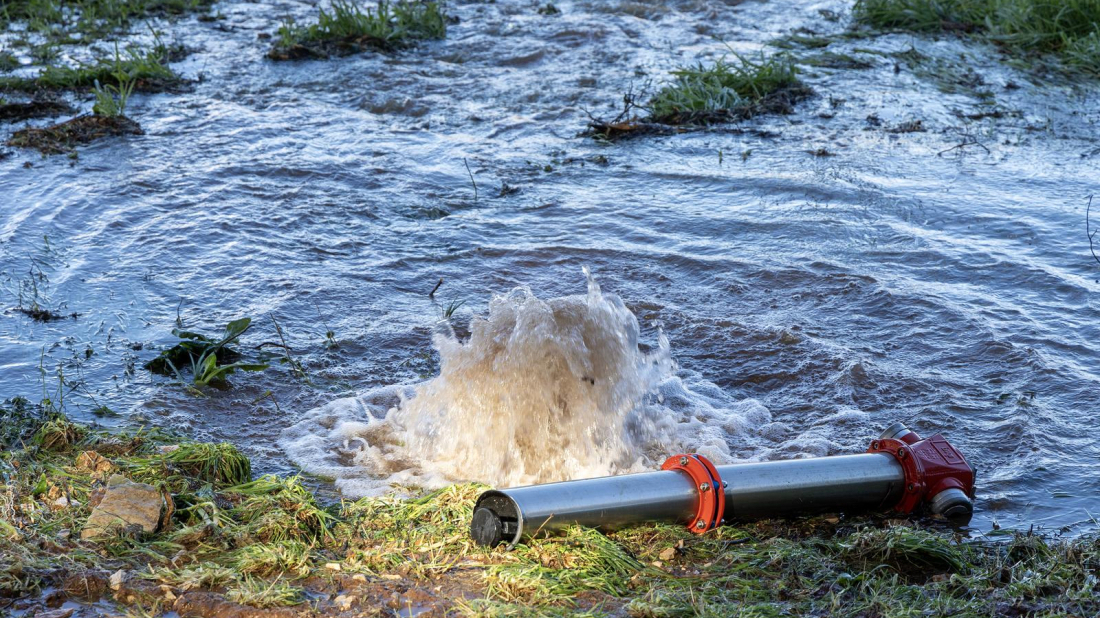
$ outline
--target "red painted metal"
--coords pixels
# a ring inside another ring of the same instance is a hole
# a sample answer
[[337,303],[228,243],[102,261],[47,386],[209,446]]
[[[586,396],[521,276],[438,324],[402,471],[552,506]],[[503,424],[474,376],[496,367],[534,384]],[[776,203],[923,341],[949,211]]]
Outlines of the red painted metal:
[[905,474],[905,492],[893,509],[903,513],[909,513],[944,490],[958,488],[973,500],[975,492],[974,486],[975,476],[973,468],[968,464],[962,454],[939,433],[923,440],[914,432],[910,432],[897,439],[882,439],[873,441],[867,452],[879,452],[892,454],[901,465]]
[[697,534],[702,534],[724,523],[725,493],[724,485],[716,468],[707,458],[698,454],[679,454],[671,457],[661,466],[662,470],[679,470],[685,472],[693,482],[699,498],[694,519],[687,524],[690,531]]

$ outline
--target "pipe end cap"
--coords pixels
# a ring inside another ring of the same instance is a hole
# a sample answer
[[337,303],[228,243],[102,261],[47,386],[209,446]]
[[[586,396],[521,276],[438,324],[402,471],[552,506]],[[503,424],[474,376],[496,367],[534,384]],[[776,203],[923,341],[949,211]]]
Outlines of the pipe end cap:
[[478,545],[489,547],[495,547],[504,541],[504,526],[499,516],[489,508],[480,508],[475,510],[471,524],[471,536]]

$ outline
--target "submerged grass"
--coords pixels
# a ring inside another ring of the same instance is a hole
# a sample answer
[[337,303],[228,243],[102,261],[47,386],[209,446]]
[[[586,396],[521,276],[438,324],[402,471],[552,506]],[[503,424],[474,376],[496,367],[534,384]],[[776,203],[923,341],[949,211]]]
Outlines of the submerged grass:
[[24,77],[12,76],[0,77],[0,90],[30,91],[43,90],[94,90],[97,86],[143,91],[159,91],[168,89],[179,84],[182,79],[167,66],[167,60],[162,49],[139,50],[131,49],[120,56],[104,56],[92,62],[72,66],[58,65],[47,65],[36,77]]
[[[51,590],[50,602],[106,600],[84,611],[103,614],[123,605],[132,614],[242,615],[239,604],[272,611],[310,601],[309,612],[320,616],[346,612],[401,612],[413,607],[443,615],[795,616],[1040,615],[1094,616],[1100,613],[1100,537],[1057,542],[1023,534],[1001,543],[959,543],[951,533],[878,518],[810,518],[727,526],[701,537],[675,525],[642,525],[607,534],[578,526],[556,537],[526,541],[514,550],[478,548],[468,537],[473,502],[484,487],[473,484],[454,485],[407,500],[394,494],[324,505],[296,478],[264,477],[237,484],[249,472],[243,457],[230,446],[190,443],[155,430],[113,435],[75,424],[19,399],[0,404],[0,424],[6,444],[0,459],[0,598],[17,599],[23,608],[44,607],[43,591]],[[171,506],[156,533],[82,541],[78,533],[91,512],[98,491],[112,473],[159,486]],[[106,580],[115,572],[115,589]]]
[[276,61],[312,57],[320,58],[357,53],[368,49],[391,50],[409,45],[418,40],[445,38],[447,19],[439,3],[414,0],[380,1],[375,8],[363,8],[353,0],[333,0],[328,10],[321,8],[315,23],[303,25],[287,22],[280,28],[277,41],[268,56]]
[[857,21],[878,28],[899,29],[917,32],[958,32],[980,37],[1000,46],[1023,60],[1041,60],[1043,55],[1053,55],[1067,68],[1100,77],[1100,0],[857,0],[852,13]]

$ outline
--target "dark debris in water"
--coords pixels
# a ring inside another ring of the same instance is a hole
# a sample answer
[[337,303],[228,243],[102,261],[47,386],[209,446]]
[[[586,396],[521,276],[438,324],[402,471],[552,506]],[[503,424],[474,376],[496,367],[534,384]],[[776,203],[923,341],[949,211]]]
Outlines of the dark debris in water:
[[8,103],[0,104],[0,121],[20,121],[30,119],[50,117],[73,113],[75,111],[73,107],[63,102],[51,100],[33,100],[28,102]]
[[300,42],[287,45],[276,45],[267,54],[269,59],[281,61],[311,59],[324,59],[332,57],[348,56],[373,50],[388,50],[392,47],[387,41],[369,35],[344,37],[339,39]]
[[16,147],[37,149],[45,155],[60,154],[71,151],[76,145],[89,143],[103,138],[127,135],[140,135],[144,133],[136,122],[124,116],[110,117],[95,115],[81,115],[67,121],[42,128],[29,128],[16,131],[6,144]]
[[79,317],[78,313],[74,312],[67,315],[39,306],[29,307],[18,307],[17,311],[37,321],[44,322],[56,321],[68,318],[75,319]]

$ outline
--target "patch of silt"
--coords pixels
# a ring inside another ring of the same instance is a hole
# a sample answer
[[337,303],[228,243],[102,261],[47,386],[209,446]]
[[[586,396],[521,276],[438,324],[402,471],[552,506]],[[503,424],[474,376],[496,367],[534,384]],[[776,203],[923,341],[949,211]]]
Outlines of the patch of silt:
[[488,316],[472,321],[468,340],[460,340],[445,323],[433,337],[440,358],[440,375],[425,382],[374,390],[355,398],[340,399],[305,414],[305,418],[285,431],[280,442],[291,458],[307,472],[333,478],[345,495],[369,495],[384,491],[394,482],[432,486],[471,480],[510,486],[653,469],[670,452],[685,450],[701,452],[721,463],[734,459],[729,443],[736,437],[742,448],[753,443],[753,435],[770,427],[770,412],[754,400],[735,400],[705,385],[696,391],[677,376],[668,340],[660,333],[654,346],[643,350],[638,319],[616,295],[604,293],[590,275],[586,294],[543,300],[524,287],[491,298]]
[[78,116],[72,119],[42,128],[27,128],[16,131],[7,142],[9,146],[38,149],[44,155],[59,154],[69,152],[77,145],[89,143],[103,138],[127,135],[139,135],[144,134],[138,123],[124,116],[104,116],[91,114]]

